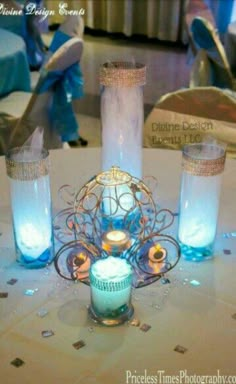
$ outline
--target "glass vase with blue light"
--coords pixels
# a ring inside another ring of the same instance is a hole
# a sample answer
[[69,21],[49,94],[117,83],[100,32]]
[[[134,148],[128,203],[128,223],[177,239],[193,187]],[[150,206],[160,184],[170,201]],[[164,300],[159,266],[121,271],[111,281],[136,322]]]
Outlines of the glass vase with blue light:
[[178,235],[179,240],[183,257],[189,260],[196,261],[200,261],[211,258],[213,255],[215,235],[216,235],[219,206],[222,175],[224,170],[225,158],[225,147],[219,144],[203,143],[199,144],[186,145],[183,150],[182,167],[182,176],[180,198],[180,209]]
[[40,268],[45,266],[51,262],[54,256],[53,241],[51,199],[49,169],[49,154],[47,150],[39,148],[24,147],[11,149],[6,156],[6,165],[10,186],[11,201],[13,228],[17,261],[26,268]]

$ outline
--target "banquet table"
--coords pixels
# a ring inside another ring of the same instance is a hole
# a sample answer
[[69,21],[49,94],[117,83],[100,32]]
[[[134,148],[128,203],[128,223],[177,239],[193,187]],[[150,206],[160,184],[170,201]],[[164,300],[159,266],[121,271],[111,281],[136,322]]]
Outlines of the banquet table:
[[[92,322],[87,316],[87,307],[90,302],[90,291],[87,285],[64,280],[57,275],[53,264],[43,269],[35,270],[27,270],[16,263],[12,230],[9,197],[9,187],[5,169],[5,159],[0,157],[0,182],[1,188],[0,213],[0,293],[7,292],[8,297],[0,297],[0,384],[74,384],[173,383],[205,383],[209,382],[222,383],[224,377],[226,383],[236,383],[236,281],[235,277],[236,263],[236,206],[235,201],[236,177],[236,160],[227,159],[223,177],[218,230],[215,245],[214,258],[201,263],[188,262],[181,259],[175,268],[166,275],[170,281],[165,285],[163,280],[159,280],[153,284],[133,291],[132,298],[135,312],[134,317],[139,320],[141,325],[146,324],[152,326],[146,333],[137,326],[126,324],[115,327],[104,327]],[[64,207],[57,194],[60,186],[67,184],[74,186],[76,190],[83,186],[91,177],[100,172],[101,152],[99,148],[61,150],[51,150],[51,185],[54,212]],[[143,175],[156,177],[158,184],[158,204],[177,213],[181,172],[181,152],[161,149],[143,149]],[[82,339],[86,345],[79,349],[74,349],[73,344]],[[43,330],[53,331],[52,337],[42,337]],[[17,358],[24,362],[21,366],[17,367],[11,363]],[[177,218],[175,223],[169,233],[176,236]],[[33,295],[27,295],[25,290],[33,290]],[[11,279],[17,279],[14,285],[9,283]],[[201,378],[208,375],[208,379]]]
[[23,91],[30,92],[30,73],[28,61],[26,53],[26,49],[24,40],[19,36],[14,33],[4,29],[0,28],[0,92],[0,97],[14,91],[19,90]]

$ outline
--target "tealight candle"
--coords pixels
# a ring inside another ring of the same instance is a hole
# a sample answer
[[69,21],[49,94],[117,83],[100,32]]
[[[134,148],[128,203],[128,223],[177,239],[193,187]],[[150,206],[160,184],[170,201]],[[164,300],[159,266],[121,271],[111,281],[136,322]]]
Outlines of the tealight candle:
[[107,239],[115,242],[120,242],[125,239],[126,239],[126,234],[122,231],[115,230],[110,232],[107,235]]
[[102,248],[110,254],[114,255],[119,254],[131,247],[131,243],[129,235],[126,231],[118,230],[112,230],[105,233],[102,238]]
[[131,304],[132,273],[132,267],[126,260],[110,256],[108,258],[99,260],[93,264],[90,270],[91,296],[91,305],[89,311],[92,318],[97,321],[106,325],[118,325],[129,319],[133,314],[133,308]]
[[160,244],[156,244],[150,248],[148,253],[149,265],[151,269],[154,273],[160,273],[162,272],[165,265],[165,261],[167,253],[165,249],[161,247],[161,245]]

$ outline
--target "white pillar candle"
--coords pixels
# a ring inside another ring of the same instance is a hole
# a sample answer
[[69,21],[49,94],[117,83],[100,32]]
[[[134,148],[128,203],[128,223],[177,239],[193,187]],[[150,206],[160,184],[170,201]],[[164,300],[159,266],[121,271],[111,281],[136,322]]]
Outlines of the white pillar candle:
[[120,317],[129,307],[131,298],[132,276],[132,267],[126,260],[110,256],[108,258],[99,260],[92,265],[90,272],[91,294],[91,302],[93,310],[98,316],[110,318]]

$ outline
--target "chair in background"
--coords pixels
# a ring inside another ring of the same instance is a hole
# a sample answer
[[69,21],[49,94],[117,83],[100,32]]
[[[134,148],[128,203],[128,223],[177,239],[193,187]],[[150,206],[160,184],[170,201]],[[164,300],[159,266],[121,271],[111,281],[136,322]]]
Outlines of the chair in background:
[[[225,35],[224,43],[225,49],[227,56],[231,69],[231,70],[236,77],[236,21],[234,21],[228,25],[227,31]],[[236,7],[236,2],[235,5]]]
[[[77,84],[76,80],[70,70],[80,59],[83,47],[83,42],[77,38],[72,38],[65,43],[53,54],[42,68],[38,82],[34,91],[22,116],[14,121],[13,117],[3,113],[0,114],[0,121],[1,137],[5,139],[1,141],[1,154],[5,154],[9,147],[20,146],[30,137],[37,126],[44,127],[44,144],[46,148],[55,148],[62,147],[61,133],[60,129],[70,129],[71,125],[75,118],[71,103],[71,98],[67,96],[69,91],[72,94]],[[20,92],[19,98],[22,96]]]
[[[197,50],[196,60],[193,66],[190,77],[191,79],[190,86],[211,85],[221,88],[228,88],[234,90],[236,89],[236,82],[231,71],[229,63],[223,46],[216,30],[209,21],[202,17],[195,17],[192,22],[191,27],[191,32],[192,40]],[[207,82],[206,84],[202,84],[202,73],[207,70],[203,66],[207,66],[208,75],[206,76]]]
[[[65,20],[58,29],[55,33],[52,41],[49,47],[49,56],[54,52],[64,43],[73,37],[80,38],[82,41],[84,30],[84,26],[83,17],[76,15],[68,15]],[[70,146],[74,147],[81,146],[87,146],[88,141],[79,135],[79,124],[78,120],[74,120],[73,124],[74,126],[74,134],[69,134],[67,131],[63,136],[63,141],[68,142]],[[73,98],[72,103],[73,111],[75,108],[74,102],[84,96],[83,85],[84,85],[83,76],[80,67],[79,62],[73,69],[76,77],[79,81],[77,85],[77,91]]]
[[207,52],[203,49],[200,49],[196,55],[191,67],[190,73],[189,88],[211,86],[212,84],[212,75],[210,62],[208,58]]
[[210,9],[204,0],[189,0],[186,7],[185,16],[185,23],[189,46],[187,57],[187,61],[190,63],[192,62],[198,51],[197,47],[196,47],[192,37],[191,28],[192,23],[195,17],[201,17],[207,20],[216,28],[214,17]]
[[157,102],[147,118],[144,127],[144,146],[152,148],[175,149],[181,150],[185,144],[197,142],[207,139],[208,136],[227,144],[227,152],[229,156],[236,158],[236,99],[233,93],[214,87],[195,87],[197,88],[179,90],[165,95]]
[[67,15],[67,16],[64,22],[60,25],[59,30],[64,33],[72,37],[77,37],[83,39],[84,31],[84,22],[82,17],[77,15]]

